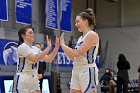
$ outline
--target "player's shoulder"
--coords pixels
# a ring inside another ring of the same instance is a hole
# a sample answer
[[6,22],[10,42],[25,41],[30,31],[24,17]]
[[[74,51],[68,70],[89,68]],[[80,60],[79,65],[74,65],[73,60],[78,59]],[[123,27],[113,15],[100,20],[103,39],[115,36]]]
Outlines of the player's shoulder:
[[98,37],[99,37],[97,33],[93,31],[89,31],[87,35],[89,37],[93,37],[91,38]]
[[23,43],[17,47],[19,48],[17,49],[22,49],[26,47],[25,43]]
[[88,34],[95,35],[99,35],[97,33],[93,31],[89,31]]

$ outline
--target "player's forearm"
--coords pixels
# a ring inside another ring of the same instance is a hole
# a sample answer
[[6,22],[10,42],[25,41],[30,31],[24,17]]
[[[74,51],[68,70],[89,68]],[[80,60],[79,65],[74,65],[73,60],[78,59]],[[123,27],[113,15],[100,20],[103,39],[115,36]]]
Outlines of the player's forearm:
[[56,56],[58,52],[58,48],[54,48],[53,52],[46,57],[45,62],[52,62],[55,57]]
[[69,58],[73,61],[75,56],[76,58],[78,56],[76,52],[76,51],[69,47],[63,44],[62,46],[61,44],[61,46],[63,50]]
[[66,53],[67,56],[73,61],[74,61],[74,56],[69,53]]
[[42,59],[47,55],[51,48],[49,47],[47,47],[44,51],[39,54],[35,55],[35,59],[36,61],[34,62],[40,62],[38,61]]

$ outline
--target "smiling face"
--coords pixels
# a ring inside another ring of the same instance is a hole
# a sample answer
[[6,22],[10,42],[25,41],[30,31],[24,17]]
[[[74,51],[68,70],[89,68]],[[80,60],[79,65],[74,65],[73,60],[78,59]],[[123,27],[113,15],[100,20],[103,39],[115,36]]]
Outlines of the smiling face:
[[83,30],[87,24],[87,20],[84,20],[80,17],[82,16],[76,16],[75,25],[77,28],[79,32],[83,32]]
[[24,40],[24,41],[33,42],[34,42],[34,33],[32,29],[30,28],[28,29],[27,29],[26,33],[23,35],[22,36]]

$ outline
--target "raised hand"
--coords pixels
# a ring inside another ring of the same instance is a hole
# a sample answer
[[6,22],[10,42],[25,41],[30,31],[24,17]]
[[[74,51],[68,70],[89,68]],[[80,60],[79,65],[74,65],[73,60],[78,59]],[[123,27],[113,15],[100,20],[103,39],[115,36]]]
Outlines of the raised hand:
[[55,48],[59,49],[59,47],[60,45],[58,36],[56,36],[55,44]]
[[51,38],[49,41],[48,36],[49,35],[46,35],[47,47],[51,48],[52,47],[51,40]]
[[63,46],[61,45],[65,44],[64,37],[64,31],[61,35],[60,40],[60,45]]

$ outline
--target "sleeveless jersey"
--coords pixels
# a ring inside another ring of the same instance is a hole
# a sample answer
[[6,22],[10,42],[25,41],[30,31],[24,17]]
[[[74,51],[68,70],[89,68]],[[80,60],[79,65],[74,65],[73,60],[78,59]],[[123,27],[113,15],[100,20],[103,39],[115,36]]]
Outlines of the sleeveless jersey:
[[[95,64],[96,58],[98,52],[99,42],[97,44],[93,46],[83,55],[79,57],[75,57],[74,60],[73,65],[75,66],[84,65],[91,64]],[[83,36],[82,36],[79,38],[75,47],[76,49],[82,45],[85,39],[88,35],[89,34],[94,33],[96,32],[90,31],[87,33]]]

